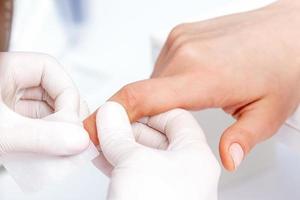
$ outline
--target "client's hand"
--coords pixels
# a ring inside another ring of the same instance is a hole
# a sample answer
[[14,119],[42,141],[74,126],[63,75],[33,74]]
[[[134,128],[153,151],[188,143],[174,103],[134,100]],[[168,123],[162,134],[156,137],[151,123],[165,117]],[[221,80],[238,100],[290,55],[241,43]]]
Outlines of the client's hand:
[[195,110],[209,108],[221,108],[226,112],[232,115],[237,121],[225,130],[220,141],[220,154],[224,167],[229,170],[235,170],[255,145],[271,137],[296,109],[300,101],[300,69],[299,62],[300,42],[298,38],[300,34],[300,1],[290,0],[280,0],[273,4],[255,11],[236,14],[200,22],[182,24],[174,28],[164,46],[157,61],[151,79],[129,84],[116,93],[110,100],[120,102],[126,109],[131,122],[145,116],[151,116],[175,108],[191,109]]

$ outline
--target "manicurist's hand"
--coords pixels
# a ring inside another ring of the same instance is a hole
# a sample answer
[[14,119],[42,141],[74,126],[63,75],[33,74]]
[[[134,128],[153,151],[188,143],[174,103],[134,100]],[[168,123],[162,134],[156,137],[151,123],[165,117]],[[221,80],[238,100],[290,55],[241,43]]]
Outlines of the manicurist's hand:
[[206,21],[182,24],[174,28],[170,34],[163,48],[157,61],[151,79],[130,84],[124,87],[110,99],[118,102],[125,106],[132,122],[142,117],[154,115],[177,107],[195,110],[207,108],[221,108],[235,118],[236,122],[224,131],[220,143],[220,153],[223,164],[228,170],[235,170],[244,158],[255,145],[273,135],[283,123],[297,108],[300,98],[300,66],[299,62],[300,42],[299,38],[300,32],[300,2],[292,0],[281,0],[267,7],[254,11],[232,15]]
[[[169,199],[180,200],[185,199],[194,200],[198,199],[213,200],[217,200],[217,188],[220,172],[220,168],[218,163],[206,142],[204,133],[190,113],[184,110],[177,109],[151,117],[145,118],[139,122],[131,125],[125,109],[119,104],[115,102],[107,102],[98,110],[97,119],[97,126],[101,143],[101,148],[105,157],[112,166],[110,174],[111,178],[108,194],[108,199],[137,200],[141,199],[145,200],[150,199],[162,200]],[[169,139],[166,145],[164,138]],[[165,135],[161,138],[159,135]]]
[[0,155],[9,153],[18,152],[42,153],[54,155],[69,155],[76,154],[84,150],[88,146],[89,142],[88,135],[81,126],[79,117],[81,112],[79,94],[74,84],[68,75],[54,59],[48,56],[40,54],[24,53],[0,53]]

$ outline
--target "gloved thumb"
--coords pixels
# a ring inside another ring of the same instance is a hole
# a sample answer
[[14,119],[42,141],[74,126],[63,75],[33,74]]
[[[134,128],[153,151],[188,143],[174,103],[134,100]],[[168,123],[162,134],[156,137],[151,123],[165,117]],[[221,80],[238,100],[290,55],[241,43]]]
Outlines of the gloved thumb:
[[97,123],[98,136],[101,141],[100,145],[103,152],[107,160],[114,166],[115,166],[124,159],[127,155],[131,153],[139,147],[135,140],[129,119],[125,110],[121,105],[115,102],[107,102],[99,108],[96,119]]
[[258,108],[251,109],[242,114],[238,117],[236,122],[225,131],[222,136],[220,141],[219,148],[221,159],[224,166],[227,170],[232,171],[236,170],[246,156],[255,145],[266,139],[267,139],[273,135],[283,122],[282,123],[283,117],[277,117],[283,115],[278,111],[271,105],[260,105],[256,107]]
[[77,154],[84,150],[89,144],[89,140],[88,135],[82,127],[69,123],[53,121],[48,121],[41,119],[33,119],[24,117],[12,111],[4,105],[0,105],[1,112],[0,123],[0,154],[19,152],[40,153],[52,155],[70,155]]

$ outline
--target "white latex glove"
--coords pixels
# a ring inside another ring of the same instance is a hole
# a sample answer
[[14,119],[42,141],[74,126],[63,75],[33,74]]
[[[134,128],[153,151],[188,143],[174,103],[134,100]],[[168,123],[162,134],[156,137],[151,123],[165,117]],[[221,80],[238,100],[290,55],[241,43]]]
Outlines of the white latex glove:
[[[209,147],[202,131],[197,122],[189,112],[179,109],[173,110],[144,120],[144,122],[139,124],[138,129],[136,124],[131,126],[126,112],[120,104],[113,102],[108,102],[99,109],[97,116],[97,127],[103,153],[106,158],[113,167],[108,195],[108,199],[113,200],[165,200],[169,199],[176,200],[217,200],[217,188],[220,171],[220,167]],[[161,138],[156,136],[163,133],[168,138],[169,144],[166,150],[162,150],[145,146],[136,142],[134,136],[136,131],[143,132],[142,136],[148,138],[145,143],[150,146],[158,145],[157,141],[151,141],[151,134],[155,134],[154,140]]]
[[12,152],[22,152],[41,153],[53,155],[69,155],[76,154],[84,150],[88,146],[89,142],[88,135],[80,125],[79,113],[80,109],[80,101],[79,94],[73,82],[56,60],[46,55],[29,53],[0,53],[0,155]]

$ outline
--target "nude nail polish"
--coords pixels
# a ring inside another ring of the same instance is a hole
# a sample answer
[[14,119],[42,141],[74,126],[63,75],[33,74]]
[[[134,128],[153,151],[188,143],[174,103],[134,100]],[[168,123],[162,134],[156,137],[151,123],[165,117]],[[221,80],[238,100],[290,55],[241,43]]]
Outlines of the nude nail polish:
[[237,143],[232,143],[229,149],[229,151],[235,166],[235,171],[238,168],[242,161],[244,157],[244,152],[241,146]]

